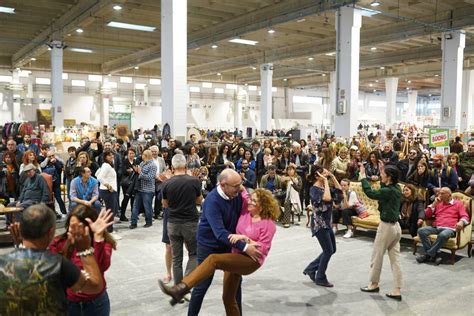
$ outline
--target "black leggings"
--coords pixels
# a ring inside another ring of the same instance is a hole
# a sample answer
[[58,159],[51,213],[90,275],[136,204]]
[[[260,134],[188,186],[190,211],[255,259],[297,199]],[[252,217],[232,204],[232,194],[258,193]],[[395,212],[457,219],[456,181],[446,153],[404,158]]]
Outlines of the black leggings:
[[352,221],[351,216],[353,216],[357,215],[357,213],[354,209],[350,208],[346,209],[333,209],[333,224],[338,224],[341,217],[342,216],[343,221],[343,225],[352,225]]

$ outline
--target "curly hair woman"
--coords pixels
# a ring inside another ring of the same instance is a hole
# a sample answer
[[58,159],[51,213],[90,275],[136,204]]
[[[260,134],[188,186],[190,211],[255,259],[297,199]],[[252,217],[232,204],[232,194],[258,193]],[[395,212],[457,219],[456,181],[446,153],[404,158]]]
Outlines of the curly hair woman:
[[280,210],[279,204],[273,197],[272,193],[268,190],[259,188],[255,190],[249,198],[248,194],[244,189],[242,192],[244,202],[236,230],[237,234],[232,234],[228,236],[231,243],[235,243],[240,240],[243,240],[250,244],[258,244],[262,255],[256,262],[248,256],[240,252],[234,248],[232,253],[219,254],[212,254],[193,271],[183,278],[182,282],[172,287],[166,286],[163,282],[159,281],[162,292],[172,297],[171,304],[173,305],[180,301],[194,286],[212,276],[216,270],[224,270],[224,290],[223,297],[226,313],[226,315],[237,316],[241,314],[236,299],[236,295],[240,280],[242,275],[248,275],[254,272],[262,266],[267,255],[271,247],[271,243],[276,230],[275,222],[279,216]]

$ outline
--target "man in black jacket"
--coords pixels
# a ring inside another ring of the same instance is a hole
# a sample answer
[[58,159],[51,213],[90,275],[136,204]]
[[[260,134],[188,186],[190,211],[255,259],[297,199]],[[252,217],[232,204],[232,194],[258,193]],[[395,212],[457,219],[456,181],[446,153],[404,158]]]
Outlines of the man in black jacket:
[[[81,146],[76,150],[76,154],[78,157],[78,154],[82,151],[84,151],[88,153],[91,160],[96,161],[98,160],[96,160],[103,152],[103,146],[99,139],[93,139],[91,142],[88,137],[83,137],[80,142]],[[91,146],[92,142],[97,144],[97,149],[92,149]]]
[[419,151],[415,148],[411,148],[409,151],[407,158],[402,160],[398,162],[397,167],[399,168],[400,172],[400,181],[406,181],[417,169],[417,165],[420,158]]
[[67,213],[66,207],[61,195],[61,179],[62,171],[64,167],[64,163],[58,159],[53,151],[49,150],[45,159],[40,165],[43,172],[48,174],[52,176],[53,183],[52,187],[55,199],[58,203],[60,210],[63,215],[66,215]]
[[399,158],[397,153],[392,150],[392,145],[390,142],[386,142],[383,147],[383,151],[381,153],[381,157],[382,161],[386,164],[395,164],[398,162]]
[[307,207],[309,204],[309,190],[311,184],[307,181],[306,176],[308,172],[309,168],[309,159],[308,155],[303,152],[300,144],[295,141],[292,145],[291,163],[294,163],[296,166],[296,173],[302,178],[303,182],[303,190],[299,191],[300,197],[301,205],[305,205],[303,203],[304,201]]

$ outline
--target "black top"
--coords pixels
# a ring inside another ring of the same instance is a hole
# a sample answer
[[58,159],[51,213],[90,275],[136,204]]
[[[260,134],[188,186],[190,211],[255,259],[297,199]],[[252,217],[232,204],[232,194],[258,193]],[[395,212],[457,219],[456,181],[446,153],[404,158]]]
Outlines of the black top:
[[172,177],[163,184],[162,191],[162,198],[168,200],[169,209],[168,207],[168,222],[179,224],[190,222],[198,222],[199,216],[196,206],[196,198],[201,195],[201,184],[198,178],[187,175],[178,175]]
[[0,256],[0,315],[66,315],[66,299],[65,292],[67,288],[72,286],[79,280],[80,272],[78,268],[68,260],[61,256],[45,250],[21,249],[17,249],[7,254]]

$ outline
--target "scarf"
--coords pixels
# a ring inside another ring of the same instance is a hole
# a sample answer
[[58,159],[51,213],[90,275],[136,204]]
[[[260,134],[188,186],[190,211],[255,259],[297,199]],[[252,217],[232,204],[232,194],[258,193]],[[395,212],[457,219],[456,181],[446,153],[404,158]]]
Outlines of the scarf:
[[406,200],[402,203],[401,210],[401,215],[402,219],[409,219],[411,216],[413,205],[413,201],[407,200]]

